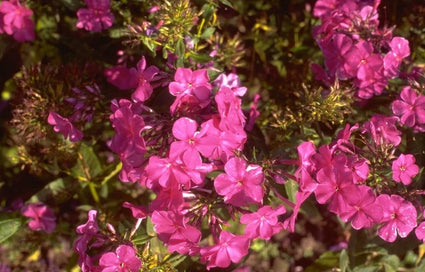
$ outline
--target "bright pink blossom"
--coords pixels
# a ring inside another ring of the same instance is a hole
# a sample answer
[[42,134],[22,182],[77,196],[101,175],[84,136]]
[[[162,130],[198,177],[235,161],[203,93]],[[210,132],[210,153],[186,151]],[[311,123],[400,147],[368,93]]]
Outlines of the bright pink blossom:
[[394,116],[385,116],[376,114],[371,117],[370,121],[364,122],[362,129],[362,133],[367,132],[370,134],[376,145],[386,145],[390,144],[394,146],[398,146],[401,141],[401,131],[397,130],[396,123],[398,122],[398,118]]
[[240,158],[231,158],[224,166],[225,173],[218,175],[214,181],[215,188],[218,194],[224,196],[224,202],[239,206],[243,206],[252,203],[262,203],[264,192],[262,185],[264,178],[264,174],[260,165],[248,165],[244,159]]
[[422,131],[419,127],[425,125],[425,96],[417,94],[415,90],[408,86],[407,86],[402,89],[400,96],[401,100],[395,100],[392,104],[392,109],[394,114],[401,117],[400,122],[404,125],[408,127],[413,127],[414,129]]
[[398,182],[402,182],[405,185],[409,185],[411,182],[413,177],[414,177],[419,173],[419,169],[418,165],[415,164],[415,158],[414,156],[410,154],[404,155],[405,154],[400,154],[400,155],[397,159],[393,161],[392,166],[393,175],[392,176],[394,181]]
[[18,0],[11,0],[9,1],[2,1],[0,4],[0,33],[4,32],[10,35],[13,35],[14,39],[20,42],[35,40],[34,23],[31,18],[33,11],[21,5]]
[[143,55],[141,59],[137,64],[137,77],[136,75],[137,82],[137,86],[135,91],[132,95],[132,99],[137,102],[143,102],[149,99],[152,94],[153,90],[153,85],[152,87],[151,82],[158,73],[159,73],[159,69],[155,66],[150,66],[146,68],[146,61]]
[[78,28],[83,28],[88,31],[98,32],[103,29],[107,29],[111,27],[114,21],[114,16],[110,9],[111,4],[109,0],[84,0],[88,8],[80,8],[77,12],[78,20],[76,26]]
[[199,248],[198,248],[197,244],[200,240],[201,236],[201,232],[196,228],[192,226],[187,223],[188,219],[182,215],[177,212],[171,211],[154,211],[152,214],[152,221],[154,224],[154,229],[158,234],[159,239],[166,243],[170,252],[176,251],[181,254],[191,254],[198,253]]
[[81,131],[74,127],[74,125],[70,122],[68,118],[63,117],[55,112],[54,111],[50,111],[48,117],[48,123],[53,126],[54,131],[62,133],[65,138],[65,139],[69,137],[70,142],[75,142],[79,141],[83,138],[83,134]]
[[224,230],[220,234],[219,243],[216,245],[207,247],[201,249],[201,262],[208,262],[207,267],[208,270],[213,267],[219,267],[224,268],[229,266],[231,262],[236,263],[240,262],[243,257],[248,254],[249,244],[249,240],[246,236],[236,235]]
[[415,208],[412,203],[404,199],[398,195],[394,195],[380,194],[376,200],[377,204],[381,206],[383,212],[383,216],[381,220],[382,226],[378,230],[378,235],[384,240],[389,242],[393,242],[397,239],[397,234],[403,238],[407,236],[417,225],[417,212]]
[[55,223],[56,218],[54,214],[51,209],[42,203],[30,203],[22,208],[22,214],[27,217],[32,218],[28,223],[30,228],[36,231],[40,231],[41,230],[47,233],[53,232],[56,226],[56,221]]
[[209,78],[207,70],[203,69],[193,71],[187,68],[178,68],[176,72],[174,77],[174,81],[169,84],[169,92],[174,96],[176,96],[176,99],[170,108],[172,114],[178,109],[181,111],[192,111],[204,108],[212,101],[210,97],[212,88],[209,82]]
[[399,72],[399,67],[403,59],[409,56],[410,54],[409,42],[405,38],[399,37],[393,37],[389,44],[391,51],[386,54],[384,58],[384,64],[385,72],[388,77],[393,78],[397,76]]
[[137,272],[141,267],[141,263],[140,259],[136,255],[136,253],[133,247],[126,245],[121,245],[117,247],[116,252],[108,252],[103,254],[99,260],[99,264],[102,268],[101,272]]
[[283,225],[279,222],[278,217],[286,212],[285,208],[282,205],[275,209],[267,205],[265,205],[256,212],[245,214],[240,218],[240,222],[247,225],[245,228],[244,235],[247,235],[250,239],[260,238],[265,240],[269,240],[273,235],[279,232],[283,229]]
[[415,232],[417,239],[422,240],[423,243],[425,243],[425,221],[421,222],[419,226],[415,229]]
[[356,186],[356,190],[352,190],[351,194],[346,194],[345,197],[346,202],[348,205],[346,207],[339,215],[344,222],[351,220],[351,224],[354,229],[358,230],[362,228],[368,228],[372,227],[375,223],[379,223],[382,217],[382,208],[374,202],[376,198],[374,193],[370,187],[362,185],[363,186]]

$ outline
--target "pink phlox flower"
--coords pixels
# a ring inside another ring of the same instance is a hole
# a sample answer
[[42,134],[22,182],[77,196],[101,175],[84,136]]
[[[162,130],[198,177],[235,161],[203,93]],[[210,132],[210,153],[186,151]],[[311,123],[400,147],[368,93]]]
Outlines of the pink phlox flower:
[[347,160],[347,167],[350,168],[353,174],[353,182],[357,184],[365,182],[369,175],[369,163],[366,159],[357,157],[358,156],[354,156],[352,157],[348,157]]
[[346,79],[350,77],[348,73],[346,72],[346,68],[344,67],[345,59],[344,55],[352,48],[353,44],[353,40],[348,36],[344,34],[334,34],[330,40],[326,40],[320,43],[321,48],[325,59],[325,64],[328,71],[329,75],[336,76],[340,79]]
[[214,85],[218,86],[219,88],[223,87],[227,87],[231,89],[235,95],[240,97],[244,96],[247,91],[247,88],[242,86],[238,75],[233,73],[227,74],[229,75],[221,74],[219,75],[214,82]]
[[206,107],[211,101],[211,91],[212,87],[209,82],[209,78],[208,73],[206,69],[202,69],[193,71],[187,68],[177,68],[174,78],[174,81],[169,84],[169,92],[174,96],[176,96],[176,99],[170,108],[171,113],[174,113],[177,109],[182,108],[183,110],[187,109],[184,107],[193,107],[201,109]]
[[136,88],[138,84],[137,75],[137,69],[133,68],[128,68],[122,65],[118,65],[110,68],[105,69],[104,73],[108,82],[121,90],[126,90]]
[[84,0],[88,8],[81,8],[77,11],[77,15],[78,19],[76,26],[78,28],[83,28],[88,31],[98,32],[103,29],[107,29],[111,27],[114,21],[114,16],[110,9],[111,4],[110,0]]
[[11,0],[9,1],[2,1],[0,4],[0,33],[4,32],[10,35],[13,35],[14,39],[20,42],[35,40],[34,23],[31,18],[33,11],[21,5],[19,1],[15,0]]
[[357,79],[359,78],[354,79],[354,85],[358,88],[355,95],[360,98],[363,99],[369,99],[375,95],[381,95],[388,83],[388,79],[384,76],[384,72],[383,68],[376,71],[368,77],[364,79]]
[[298,191],[295,195],[296,202],[292,213],[290,217],[283,221],[283,228],[292,232],[296,231],[295,230],[295,221],[297,217],[300,210],[301,206],[308,198],[313,192],[314,191]]
[[113,112],[110,116],[110,119],[113,127],[116,133],[113,137],[109,144],[110,149],[118,154],[123,164],[122,170],[120,174],[120,179],[123,181],[136,181],[141,175],[139,169],[145,161],[144,155],[147,150],[146,143],[140,133],[146,128],[143,118],[138,114],[142,111],[138,107],[137,103],[135,104],[127,100],[122,99],[118,102],[114,100],[111,104],[111,108]]
[[153,81],[154,77],[159,73],[159,69],[155,66],[150,66],[146,68],[146,61],[143,55],[141,59],[137,64],[137,86],[135,90],[132,95],[132,99],[137,102],[143,102],[149,99],[152,94],[153,90],[153,86],[151,85],[151,81]]
[[197,147],[200,134],[197,130],[198,125],[196,121],[192,119],[186,117],[182,117],[174,122],[172,130],[173,136],[178,140],[172,143],[173,156],[182,156],[183,160],[194,168],[198,167],[202,164],[202,160]]
[[351,193],[356,190],[356,186],[353,182],[352,172],[343,165],[339,165],[332,168],[324,168],[319,170],[316,177],[318,183],[317,187],[314,192],[318,203],[323,204],[329,202],[328,210],[332,212],[337,214],[341,214],[341,212],[345,211],[347,205],[346,200],[346,195]]
[[415,164],[415,158],[413,155],[409,154],[400,154],[400,155],[397,159],[393,161],[392,165],[392,169],[393,173],[392,176],[393,180],[397,182],[401,182],[405,185],[409,185],[411,182],[413,177],[415,177],[419,172],[419,166]]
[[244,256],[248,254],[249,247],[250,241],[246,236],[239,235],[235,235],[225,230],[220,232],[219,243],[216,245],[207,247],[201,249],[201,262],[208,262],[207,266],[207,270],[213,267],[219,267],[224,268],[229,266],[231,262],[236,263],[240,262]]
[[295,172],[295,176],[296,176],[300,185],[300,191],[307,192],[312,192],[317,188],[317,183],[313,179],[311,175],[315,172],[315,165],[312,159],[313,155],[316,154],[315,145],[311,142],[307,141],[300,144],[297,148],[299,160],[299,167]]
[[102,268],[101,272],[136,272],[140,270],[142,264],[140,259],[136,255],[136,253],[133,247],[126,245],[121,245],[117,247],[116,252],[108,252],[103,254],[99,260],[99,264]]
[[265,240],[269,240],[275,234],[279,232],[283,229],[283,225],[279,222],[278,217],[286,212],[286,209],[281,205],[275,209],[267,205],[265,205],[256,212],[251,213],[242,215],[240,222],[247,225],[243,234],[252,239],[260,238]]
[[226,162],[229,158],[234,157],[235,151],[239,151],[243,150],[244,145],[248,137],[242,127],[238,130],[234,131],[224,130],[220,128],[220,118],[212,117],[211,119],[201,124],[201,128],[199,134],[199,138],[197,146],[198,151],[205,157],[213,160],[220,159]]
[[262,185],[264,181],[264,174],[260,165],[247,165],[247,162],[243,159],[234,157],[227,161],[224,167],[225,172],[217,176],[214,181],[214,186],[218,194],[224,197],[224,202],[237,206],[243,206],[252,203],[262,203],[264,192]]
[[400,237],[405,238],[417,225],[417,212],[415,208],[412,203],[404,199],[398,195],[393,195],[381,194],[376,199],[377,203],[382,207],[383,212],[383,216],[381,220],[382,226],[378,230],[378,235],[384,240],[388,242],[394,242],[397,237],[397,232]]
[[183,192],[177,185],[173,185],[175,186],[170,186],[166,188],[155,188],[154,190],[156,193],[156,197],[149,205],[149,211],[152,212],[156,210],[160,211],[161,210],[181,210],[184,203]]
[[395,115],[401,116],[400,121],[403,125],[417,129],[417,125],[421,125],[425,124],[425,95],[418,95],[416,91],[410,87],[407,86],[402,89],[400,96],[401,100],[395,100],[392,104],[392,110]]
[[132,214],[133,217],[137,219],[143,219],[147,217],[148,212],[147,207],[133,204],[128,202],[124,202],[122,206],[131,210]]
[[317,17],[322,17],[330,13],[331,11],[336,9],[337,8],[340,1],[338,0],[318,0],[317,2],[316,0],[313,10],[313,15]]
[[320,146],[317,153],[312,156],[311,161],[315,163],[314,164],[316,169],[328,168],[332,168],[333,162],[333,155],[331,150],[328,145],[323,145],[321,146]]
[[188,218],[186,218],[181,214],[174,211],[154,211],[152,214],[152,221],[154,225],[154,229],[157,233],[160,240],[167,244],[170,252],[176,251],[181,254],[189,254],[193,255],[199,252],[199,248],[197,245],[201,238],[201,233],[198,229],[191,225],[187,224]]
[[369,42],[365,41],[361,41],[351,47],[345,55],[345,61],[344,68],[348,75],[355,77],[361,80],[367,80],[375,77],[375,73],[380,70],[383,66],[383,60],[381,56],[377,54],[373,53],[373,46]]
[[74,127],[74,125],[70,122],[68,118],[63,117],[55,112],[50,110],[47,120],[49,124],[53,126],[54,131],[62,133],[65,139],[69,138],[70,142],[75,142],[79,141],[83,138],[83,134],[81,131]]
[[56,226],[56,221],[55,223],[56,218],[54,213],[49,207],[42,203],[31,203],[24,206],[21,210],[22,214],[27,217],[32,218],[28,224],[31,229],[37,231],[43,231],[47,233],[53,232]]
[[234,132],[238,132],[243,129],[245,125],[246,119],[241,108],[241,99],[237,97],[231,89],[227,87],[221,87],[218,91],[215,97],[215,100],[217,104],[217,108],[220,116],[220,122],[219,126],[222,130]]
[[335,152],[336,150],[340,150],[346,153],[350,153],[354,155],[356,147],[355,146],[350,140],[352,133],[356,131],[359,127],[360,126],[356,123],[355,125],[351,126],[348,124],[341,130],[338,133],[335,141],[330,144],[332,152]]
[[376,196],[370,187],[363,185],[359,186],[356,186],[354,190],[349,194],[345,194],[345,199],[348,205],[346,207],[339,215],[341,219],[345,222],[347,222],[351,220],[351,224],[354,229],[358,230],[362,228],[368,228],[372,227],[375,223],[379,223],[382,217],[382,208],[375,203]]
[[397,130],[396,124],[399,119],[394,116],[385,116],[376,114],[371,117],[371,119],[363,124],[362,129],[362,133],[368,132],[372,137],[376,145],[388,145],[390,144],[396,146],[400,145],[401,139],[401,131]]
[[419,225],[415,230],[415,234],[418,240],[422,240],[423,243],[425,243],[425,221],[424,221],[419,224]]
[[385,55],[384,59],[384,63],[385,75],[390,78],[393,78],[399,75],[399,67],[403,59],[409,56],[410,54],[409,42],[405,38],[399,37],[393,37],[389,45],[391,50]]

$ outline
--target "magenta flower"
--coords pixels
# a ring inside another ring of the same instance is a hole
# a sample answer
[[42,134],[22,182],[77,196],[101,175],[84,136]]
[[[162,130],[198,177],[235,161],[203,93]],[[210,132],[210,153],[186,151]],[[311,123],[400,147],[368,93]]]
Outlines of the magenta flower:
[[170,252],[176,251],[181,254],[192,254],[197,253],[199,249],[197,244],[200,240],[201,236],[201,232],[196,228],[188,224],[187,225],[188,218],[186,218],[182,215],[177,212],[171,211],[154,211],[152,214],[152,221],[154,224],[154,229],[158,234],[159,239],[168,244],[168,248]]
[[345,59],[344,67],[346,72],[351,76],[356,77],[361,80],[366,80],[370,78],[375,76],[375,72],[380,70],[383,66],[383,61],[381,56],[377,54],[373,53],[373,48],[372,44],[366,41],[359,41],[356,45],[352,46],[350,50],[344,55]]
[[99,261],[99,264],[102,268],[101,272],[137,272],[141,267],[141,263],[140,259],[136,255],[136,253],[133,247],[125,245],[121,245],[117,247],[116,252],[108,252],[102,255]]
[[419,173],[419,169],[418,165],[415,164],[415,158],[414,156],[410,154],[404,155],[405,154],[400,154],[400,155],[397,159],[393,161],[392,166],[393,175],[392,176],[394,181],[398,182],[402,182],[405,185],[409,185],[411,182],[413,177],[414,177]]
[[362,129],[362,133],[367,132],[371,135],[376,145],[384,145],[391,144],[395,146],[399,145],[401,141],[401,132],[397,129],[396,125],[398,118],[394,116],[385,116],[376,114],[371,117],[370,121],[364,122]]
[[267,205],[265,205],[256,212],[242,215],[240,222],[247,225],[243,234],[252,239],[259,238],[266,240],[270,240],[273,235],[279,232],[283,229],[283,225],[278,221],[278,216],[284,214],[286,211],[282,205],[275,209]]
[[193,168],[199,167],[202,163],[201,157],[198,151],[199,139],[199,133],[197,130],[197,122],[191,119],[186,117],[182,117],[174,122],[172,130],[173,135],[178,141],[173,142],[171,145],[170,152],[173,151],[173,154],[170,154],[174,157],[181,156],[182,160]]
[[384,58],[384,66],[385,72],[387,77],[393,78],[397,76],[399,72],[398,70],[401,63],[403,59],[409,56],[410,54],[409,42],[405,38],[399,37],[393,37],[389,44],[391,51],[386,54]]
[[169,84],[169,91],[173,96],[177,96],[175,102],[171,105],[170,109],[173,114],[177,109],[184,110],[202,109],[207,106],[211,101],[210,97],[212,88],[209,82],[209,77],[206,69],[202,69],[193,71],[187,68],[178,68],[176,72],[174,77],[174,81]]
[[378,196],[376,200],[377,204],[381,206],[383,211],[383,216],[381,220],[382,226],[378,230],[378,235],[384,240],[389,242],[393,242],[397,239],[397,234],[403,238],[407,236],[417,225],[417,212],[414,206],[408,201],[404,199],[398,195],[391,195],[383,194]]
[[244,129],[245,124],[245,117],[241,109],[241,99],[229,88],[223,85],[218,91],[215,97],[215,100],[217,104],[217,108],[220,116],[221,117],[219,125],[220,129],[228,131],[237,132]]
[[410,87],[407,86],[402,89],[400,96],[401,100],[395,100],[392,104],[392,108],[394,115],[401,116],[400,121],[405,126],[414,128],[418,125],[425,125],[425,96],[416,94],[418,93]]
[[155,66],[150,66],[146,69],[146,61],[144,56],[143,55],[141,59],[137,64],[137,86],[135,91],[132,95],[132,99],[137,102],[143,102],[147,100],[152,95],[153,89],[153,88],[150,82],[154,79],[155,75],[159,74],[159,69]]
[[124,66],[120,65],[117,66],[105,69],[104,73],[108,82],[121,90],[126,90],[136,88],[138,83],[137,78],[137,70],[134,68],[128,68]]
[[260,165],[248,165],[244,159],[235,157],[228,160],[224,167],[225,173],[218,175],[214,181],[215,188],[218,194],[224,196],[224,202],[237,206],[243,206],[252,203],[262,203],[264,192],[262,185],[264,178],[264,174]]
[[83,133],[79,130],[73,126],[73,124],[68,120],[70,119],[61,116],[55,112],[54,111],[50,111],[48,117],[48,123],[53,126],[54,131],[62,133],[66,140],[69,136],[69,141],[74,142],[80,141],[83,137]]
[[11,0],[9,1],[2,1],[0,4],[0,33],[4,32],[10,35],[13,35],[14,39],[20,42],[35,40],[34,23],[31,18],[32,13],[33,14],[32,10],[22,6],[18,0]]
[[114,16],[110,10],[110,4],[111,6],[110,0],[84,0],[88,8],[80,8],[77,12],[78,20],[76,26],[78,28],[83,28],[88,31],[98,32],[103,29],[107,29],[111,27],[114,21]]
[[53,232],[56,226],[56,221],[55,223],[56,218],[54,214],[51,209],[42,203],[32,203],[23,207],[21,211],[24,216],[32,218],[28,223],[30,228],[36,231],[40,231],[41,230],[47,233]]
[[346,194],[345,198],[348,205],[346,207],[339,215],[344,222],[351,220],[351,224],[354,229],[358,230],[362,228],[368,228],[372,227],[374,223],[379,223],[382,217],[382,210],[380,206],[375,203],[376,198],[374,193],[370,187],[361,185],[363,186],[356,186],[356,190],[353,190],[350,194]]
[[224,230],[220,232],[219,244],[201,249],[201,262],[208,262],[207,267],[208,270],[213,267],[219,267],[224,268],[229,266],[231,262],[238,263],[244,256],[248,254],[249,244],[249,240],[246,236],[236,235]]
[[422,240],[423,243],[425,243],[425,221],[421,222],[420,224],[415,230],[416,237],[420,240]]

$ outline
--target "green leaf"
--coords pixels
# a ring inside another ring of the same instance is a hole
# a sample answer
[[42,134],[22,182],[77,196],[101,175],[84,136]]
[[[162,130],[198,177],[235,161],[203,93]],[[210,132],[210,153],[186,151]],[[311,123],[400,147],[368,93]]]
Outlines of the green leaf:
[[375,272],[379,271],[381,267],[376,265],[367,265],[369,266],[364,265],[362,266],[360,266],[353,269],[353,272]]
[[164,260],[172,266],[172,267],[176,267],[177,266],[186,259],[187,256],[186,255],[182,255],[178,254],[176,255],[171,255],[172,257],[167,258]]
[[0,244],[7,240],[9,238],[17,232],[21,225],[22,224],[21,219],[17,218],[13,218],[15,219],[8,219],[0,221]]
[[87,181],[91,181],[95,177],[99,175],[102,171],[101,163],[100,162],[92,147],[82,144],[78,153],[78,159],[77,163],[71,170],[72,175],[80,180]]
[[304,272],[308,272],[327,271],[333,271],[331,270],[338,267],[339,259],[339,252],[328,251],[328,252],[323,253],[315,262],[304,270]]
[[350,271],[349,266],[349,257],[346,250],[345,249],[341,251],[339,258],[339,264],[341,271],[342,272]]
[[231,4],[232,3],[227,0],[220,0],[221,3],[230,7],[233,8],[233,5]]
[[146,226],[146,231],[147,235],[152,236],[156,236],[156,231],[155,233],[153,222],[152,222],[150,217],[147,217]]
[[176,46],[175,52],[178,57],[179,58],[183,59],[184,58],[185,50],[185,45],[183,39],[182,40],[181,38],[177,41]]
[[396,272],[400,264],[400,262],[399,258],[395,255],[389,255],[387,256],[386,256],[381,259],[381,263],[383,266],[386,272]]
[[152,239],[152,236],[146,235],[147,234],[142,234],[140,235],[139,235],[135,237],[131,240],[133,244],[138,245],[142,245],[146,243],[147,242]]
[[213,27],[208,27],[201,35],[200,37],[203,39],[209,39],[213,34],[215,32],[215,28]]
[[286,192],[289,200],[294,203],[296,202],[296,194],[298,190],[298,183],[292,180],[288,180],[284,185],[285,189]]

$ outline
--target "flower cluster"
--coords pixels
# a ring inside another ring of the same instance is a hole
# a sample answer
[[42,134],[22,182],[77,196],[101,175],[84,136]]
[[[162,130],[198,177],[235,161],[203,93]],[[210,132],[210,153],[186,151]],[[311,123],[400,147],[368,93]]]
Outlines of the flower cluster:
[[76,26],[78,28],[83,28],[88,31],[97,32],[101,31],[103,29],[107,29],[111,27],[114,21],[114,16],[110,9],[111,4],[109,0],[84,0],[88,8],[81,8],[77,11],[77,15],[78,19]]
[[325,59],[326,73],[317,74],[319,78],[329,85],[336,80],[351,80],[356,88],[356,94],[359,98],[368,99],[375,95],[380,95],[388,84],[388,80],[398,76],[401,62],[410,55],[409,42],[401,37],[393,37],[391,29],[379,29],[378,7],[381,0],[367,1],[351,0],[347,1],[333,0],[320,0],[315,3],[313,14],[321,19],[322,23],[314,29],[314,36],[322,51]]
[[[319,147],[317,151],[311,142],[305,142],[298,147],[300,154],[300,166],[297,171],[300,185],[300,192],[309,195],[314,193],[318,204],[328,204],[329,211],[338,215],[344,222],[350,222],[354,229],[370,228],[379,225],[378,234],[384,240],[394,242],[398,235],[405,238],[417,225],[417,209],[422,210],[423,208],[414,206],[415,200],[406,194],[400,195],[401,182],[405,187],[411,184],[412,180],[419,172],[419,167],[415,163],[415,157],[411,154],[403,154],[395,155],[401,140],[401,133],[396,126],[398,118],[375,115],[361,126],[355,125],[351,127],[347,125],[338,135],[337,139],[333,143]],[[393,170],[391,176],[387,174],[389,169]],[[358,140],[361,144],[356,144]]]

